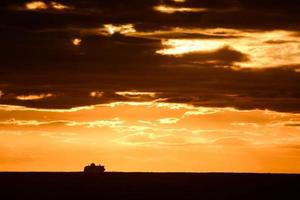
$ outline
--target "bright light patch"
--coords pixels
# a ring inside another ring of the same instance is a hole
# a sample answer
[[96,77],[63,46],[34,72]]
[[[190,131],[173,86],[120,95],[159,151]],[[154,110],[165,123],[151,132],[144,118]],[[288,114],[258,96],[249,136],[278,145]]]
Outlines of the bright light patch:
[[175,124],[181,119],[175,118],[162,118],[164,119],[159,119],[160,124]]
[[92,128],[99,127],[97,128],[103,127],[107,127],[114,128],[118,127],[125,122],[123,122],[123,121],[118,118],[115,118],[111,120],[101,120],[89,122],[70,122],[66,123],[66,126],[84,126],[88,128]]
[[0,90],[0,99],[3,95],[4,97],[4,92]]
[[158,54],[167,55],[179,55],[196,52],[201,52],[214,51],[220,48],[225,45],[221,42],[212,40],[196,40],[190,39],[192,40],[186,39],[170,39],[168,40],[164,40],[162,41],[162,45],[166,47],[170,47],[162,50],[158,50],[157,52]]
[[156,95],[156,93],[152,92],[138,92],[130,91],[127,91],[123,92],[116,92],[117,95],[128,97],[142,96],[146,96],[155,97]]
[[90,93],[90,96],[94,98],[99,98],[103,96],[104,94],[104,92],[100,91],[94,91]]
[[186,0],[172,0],[177,3],[182,3],[186,2]]
[[105,24],[104,27],[105,31],[109,34],[112,35],[116,33],[125,34],[132,33],[136,32],[136,31],[133,24],[127,24],[116,26],[118,25],[109,24]]
[[57,2],[51,2],[51,5],[53,9],[62,10],[71,8],[67,6]]
[[27,3],[26,4],[26,8],[29,10],[33,10],[44,9],[48,9],[48,8],[47,4],[41,1],[35,1]]
[[78,38],[76,38],[72,40],[73,45],[77,46],[81,45],[82,39]]
[[[250,32],[235,31],[231,29],[224,29],[220,30],[216,29],[205,29],[201,30],[197,30],[197,33],[212,36],[219,36],[221,39],[162,39],[162,45],[164,48],[155,52],[164,55],[171,55],[178,56],[191,53],[200,52],[207,52],[216,51],[226,46],[231,48],[248,56],[250,60],[234,63],[241,67],[250,68],[264,68],[289,65],[295,65],[300,63],[300,39],[294,35],[292,31],[278,31],[258,32],[248,31]],[[182,32],[183,30],[174,29],[174,32]],[[191,33],[195,33],[195,31],[190,31]],[[231,36],[233,37],[226,37]]]
[[153,9],[159,12],[170,14],[172,14],[178,12],[204,12],[208,10],[205,8],[196,8],[180,7],[174,7],[163,5],[158,5],[160,6],[155,6]]
[[54,95],[50,93],[46,94],[32,95],[21,95],[16,97],[16,99],[25,101],[30,100],[38,100],[48,98],[55,96]]
[[62,10],[68,9],[72,8],[68,6],[57,2],[50,2],[46,3],[42,1],[34,1],[32,2],[26,3],[25,5],[26,9],[31,10],[41,10],[49,9]]

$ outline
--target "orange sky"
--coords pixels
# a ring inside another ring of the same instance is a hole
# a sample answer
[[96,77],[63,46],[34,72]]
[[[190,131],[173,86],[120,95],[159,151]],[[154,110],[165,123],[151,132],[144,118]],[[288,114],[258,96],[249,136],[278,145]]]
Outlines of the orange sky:
[[136,1],[112,0],[33,1],[26,0],[0,1],[1,21],[0,50],[0,171],[80,171],[86,165],[92,162],[104,164],[109,171],[226,172],[275,172],[300,173],[300,31],[299,27],[300,15],[296,1],[282,1],[270,2],[258,0],[143,0]]
[[64,111],[29,109],[23,107],[1,106],[0,111],[1,125],[0,140],[0,156],[1,162],[0,171],[80,171],[84,165],[90,162],[101,162],[111,171],[223,171],[246,172],[300,172],[299,127],[300,115],[296,114],[274,112],[265,110],[246,110],[242,111],[231,108],[215,108],[197,107],[179,104],[148,102],[141,103],[127,102],[80,108],[74,111],[68,109]]

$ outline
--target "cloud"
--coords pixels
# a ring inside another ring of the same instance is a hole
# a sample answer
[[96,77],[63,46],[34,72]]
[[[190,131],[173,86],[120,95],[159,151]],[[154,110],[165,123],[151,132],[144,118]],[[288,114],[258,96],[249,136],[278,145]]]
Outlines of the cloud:
[[159,5],[152,8],[155,10],[163,13],[172,14],[178,12],[184,12],[182,13],[186,12],[188,13],[191,12],[204,12],[208,10],[205,8],[197,8],[181,7],[173,7],[165,5]]
[[53,97],[54,95],[50,93],[46,94],[32,95],[21,95],[16,97],[16,99],[24,101],[39,100],[47,98]]
[[45,112],[56,112],[60,113],[69,112],[76,112],[82,110],[89,110],[94,108],[94,106],[87,106],[77,107],[66,109],[47,109],[31,108],[23,106],[5,105],[0,105],[0,110],[3,111],[28,111]]
[[44,9],[48,9],[48,8],[47,4],[41,1],[34,1],[32,2],[26,3],[25,7],[27,8],[25,9],[31,10]]
[[82,39],[78,38],[74,38],[72,41],[73,45],[78,46],[80,46],[82,41]]
[[136,31],[133,24],[114,25],[112,24],[104,24],[104,28],[102,29],[104,33],[105,34],[114,35],[115,33],[126,34],[132,33],[136,32]]
[[31,1],[33,2],[29,2],[25,4],[25,9],[30,10],[45,10],[50,9],[61,10],[70,9],[72,8],[68,6],[57,2],[52,1],[48,2],[40,1]]
[[249,145],[250,142],[244,140],[239,138],[223,138],[216,140],[213,144],[213,145],[228,146],[233,147],[240,146]]
[[173,124],[177,123],[180,119],[176,118],[162,118],[164,119],[159,119],[159,122],[162,124]]
[[300,123],[287,123],[286,126],[296,127],[300,127]]
[[[117,162],[111,165],[120,166],[120,157],[129,159],[129,163],[143,158],[153,154],[153,150],[157,151],[155,158],[160,162],[170,159],[178,159],[193,166],[199,156],[207,161],[214,159],[213,164],[205,167],[218,166],[222,163],[227,166],[228,159],[218,160],[230,157],[236,162],[244,163],[245,156],[254,160],[265,159],[271,159],[266,163],[272,163],[279,154],[284,164],[289,170],[294,169],[292,164],[294,160],[288,160],[298,155],[298,148],[295,144],[300,143],[299,128],[294,126],[285,126],[291,123],[299,123],[300,118],[299,114],[278,112],[266,110],[241,110],[230,108],[223,108],[201,107],[180,103],[171,103],[155,101],[148,102],[116,102],[105,104],[95,105],[91,108],[71,110],[65,112],[50,110],[40,110],[22,107],[7,107],[0,110],[0,144],[3,155],[12,155],[17,152],[25,153],[16,160],[26,158],[26,154],[43,158],[49,165],[60,156],[63,161],[74,153],[75,163],[81,166],[82,160],[96,159],[100,155],[105,160],[109,160],[116,155]],[[19,165],[28,167],[32,162]],[[252,168],[252,160],[246,165]],[[171,123],[161,124],[160,120]],[[82,154],[77,154],[79,149]],[[204,170],[202,166],[198,170]],[[10,144],[14,144],[12,149]],[[1,165],[2,169],[6,167]]]
[[65,121],[45,121],[29,120],[20,120],[11,119],[4,121],[0,121],[0,125],[4,125],[17,126],[38,126],[45,125],[58,124],[62,124],[67,122]]
[[53,9],[62,10],[66,9],[70,9],[70,7],[66,5],[56,2],[52,2],[50,3]]
[[90,91],[90,96],[95,98],[99,98],[103,97],[104,93],[103,91],[92,91],[91,93]]
[[0,99],[3,95],[4,97],[4,92],[0,90]]
[[[162,45],[166,48],[156,51],[158,54],[167,55],[173,55],[177,56],[197,52],[214,52],[227,46],[248,56],[248,58],[237,62],[240,67],[263,68],[287,65],[294,65],[300,62],[297,55],[300,54],[299,47],[300,42],[297,37],[292,36],[294,32],[284,31],[252,32],[240,32],[236,29],[233,33],[234,38],[206,39],[172,39],[162,40]],[[230,35],[231,30],[207,30],[199,31],[199,33],[217,35],[224,35],[227,31]],[[288,42],[269,42],[272,41],[280,41],[282,37]]]
[[156,97],[156,93],[154,92],[146,92],[130,91],[119,92],[121,91],[117,92],[116,93],[116,94],[122,96],[130,98],[134,98],[147,97],[155,98]]
[[[155,93],[157,97],[140,97],[140,101],[160,100],[169,103],[184,103],[197,106],[216,107],[233,107],[239,109],[267,109],[285,112],[300,112],[299,93],[299,40],[298,35],[300,18],[296,3],[292,2],[287,3],[277,1],[273,4],[259,1],[201,1],[191,0],[183,2],[163,1],[164,5],[176,8],[206,8],[206,12],[176,12],[172,14],[165,14],[152,9],[163,2],[157,0],[125,1],[117,0],[112,3],[108,0],[98,1],[93,0],[83,1],[75,0],[69,3],[54,1],[58,4],[42,1],[49,9],[25,10],[25,4],[18,1],[2,1],[1,42],[2,46],[1,57],[2,64],[0,82],[1,91],[6,93],[0,100],[1,105],[14,105],[39,109],[66,109],[124,101],[136,101],[136,98],[115,94],[121,91],[149,91]],[[17,96],[32,94],[49,94],[56,94],[52,97],[35,100],[18,100]],[[104,92],[100,99],[89,94],[94,91]],[[74,46],[74,39],[82,40],[78,48]],[[73,9],[58,10],[53,7],[62,8],[61,4]]]
[[137,133],[139,134],[134,134],[126,136],[125,138],[121,138],[121,140],[120,142],[127,145],[134,145],[159,146],[177,146],[186,145],[188,144],[186,140],[184,138],[170,135],[160,136],[156,136],[152,134],[146,133]]
[[115,118],[111,120],[107,120],[87,121],[72,121],[64,120],[48,121],[28,120],[21,120],[11,119],[3,121],[0,121],[0,125],[7,126],[26,126],[31,127],[35,126],[54,125],[62,125],[72,127],[76,127],[78,126],[90,128],[98,128],[107,127],[114,128],[118,127],[124,123],[125,122],[117,118]]
[[104,127],[110,127],[112,128],[117,127],[124,123],[123,121],[118,118],[115,118],[111,120],[102,120],[90,122],[69,122],[65,124],[68,126],[86,126],[87,128]]

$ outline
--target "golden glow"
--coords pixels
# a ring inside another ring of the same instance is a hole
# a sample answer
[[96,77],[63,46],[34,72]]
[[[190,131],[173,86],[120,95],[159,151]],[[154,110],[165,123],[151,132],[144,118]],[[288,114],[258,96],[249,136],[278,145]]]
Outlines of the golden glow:
[[1,120],[0,125],[6,125],[23,126],[33,126],[48,125],[54,123],[60,123],[58,122],[50,122],[52,121],[48,122],[49,121],[45,122],[34,120],[22,120],[8,119],[10,120],[2,121]]
[[162,124],[173,124],[177,123],[180,119],[176,118],[162,118],[164,119],[159,119],[159,122]]
[[129,91],[126,91],[122,92],[116,92],[117,95],[128,97],[142,96],[146,96],[155,97],[156,95],[156,93],[152,92],[145,92]]
[[68,113],[77,112],[83,110],[91,110],[95,108],[94,106],[86,106],[76,107],[68,109],[46,109],[30,108],[23,106],[5,105],[1,104],[0,107],[0,111],[12,112],[13,111],[26,111],[41,112],[58,113]]
[[183,3],[187,1],[185,0],[173,0],[173,1],[179,3]]
[[4,97],[4,92],[0,90],[0,99],[3,95]]
[[132,33],[136,32],[136,31],[133,24],[116,25],[110,24],[106,24],[104,25],[104,29],[108,34],[112,35],[116,33],[125,34]]
[[54,95],[50,93],[46,94],[32,95],[21,95],[16,97],[16,99],[25,101],[30,100],[38,100],[48,98],[55,96]]
[[32,1],[34,2],[30,2],[25,4],[25,8],[29,10],[45,10],[51,8],[57,10],[61,10],[70,9],[72,8],[68,6],[57,2],[52,2],[46,3],[42,1]]
[[48,9],[48,8],[47,4],[42,1],[34,1],[32,2],[26,3],[26,5],[25,5],[28,10],[33,10],[44,9]]
[[80,46],[82,41],[82,39],[78,38],[76,38],[72,40],[73,45],[78,46]]
[[102,91],[92,91],[94,92],[90,92],[90,96],[96,98],[101,98],[104,94],[104,92]]
[[158,54],[167,55],[181,55],[194,52],[203,52],[214,51],[222,47],[223,44],[217,41],[209,40],[202,40],[184,39],[171,39],[167,40],[163,40],[162,43],[163,46],[167,47],[166,49],[160,50],[157,51]]
[[51,5],[53,9],[62,10],[71,8],[67,6],[57,2],[51,2]]
[[123,121],[118,118],[115,118],[111,120],[100,120],[89,122],[70,122],[66,123],[66,126],[84,126],[88,128],[96,128],[107,127],[114,128],[118,127],[125,122],[123,122]]
[[178,12],[204,12],[208,10],[204,8],[196,8],[180,7],[173,7],[165,5],[157,5],[159,6],[155,6],[153,9],[160,12],[164,13],[171,14]]
[[[86,163],[99,160],[105,164],[108,170],[113,171],[211,171],[288,172],[300,172],[299,162],[300,155],[295,147],[300,141],[299,130],[300,114],[282,113],[260,110],[250,110],[242,111],[231,108],[217,108],[197,107],[184,104],[152,102],[118,102],[105,105],[95,105],[87,109],[74,109],[62,112],[58,110],[36,110],[24,107],[20,108],[0,109],[0,159],[1,163],[0,170],[11,171],[44,171],[76,171],[81,170]],[[233,158],[229,165],[228,158]],[[10,148],[13,143],[14,148]]]
[[[252,68],[264,68],[288,65],[300,64],[300,40],[292,31],[279,31],[279,30],[264,32],[256,32],[252,31],[246,32],[229,29],[205,29],[196,31],[200,34],[205,34],[213,36],[234,36],[231,38],[209,39],[163,39],[162,42],[163,49],[157,50],[157,54],[178,56],[191,53],[201,52],[216,51],[226,46],[227,46],[248,56],[251,59],[248,61],[236,62],[237,65],[241,67]],[[182,29],[174,29],[174,32],[184,31]],[[191,31],[191,33],[195,33],[195,31]]]

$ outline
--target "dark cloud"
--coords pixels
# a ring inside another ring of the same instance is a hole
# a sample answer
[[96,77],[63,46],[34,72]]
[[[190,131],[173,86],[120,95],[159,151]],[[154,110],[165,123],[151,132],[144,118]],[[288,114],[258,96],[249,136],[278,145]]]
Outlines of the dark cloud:
[[293,123],[289,124],[286,124],[286,126],[295,127],[300,127],[300,123]]
[[[208,8],[208,12],[202,13],[184,13],[166,14],[155,11],[151,8],[163,2],[150,0],[114,1],[109,0],[97,1],[58,1],[75,9],[64,11],[31,11],[12,9],[18,6],[22,6],[28,1],[13,1],[1,1],[0,38],[0,57],[1,61],[0,76],[0,89],[4,94],[0,99],[0,104],[8,104],[47,108],[63,108],[118,101],[129,101],[133,99],[114,94],[118,91],[150,91],[159,93],[155,98],[162,98],[169,102],[186,103],[204,106],[230,106],[242,109],[250,109],[257,108],[291,112],[300,112],[300,73],[296,73],[292,67],[284,66],[275,69],[253,70],[238,70],[223,67],[250,59],[248,55],[228,47],[205,53],[198,52],[179,57],[158,55],[154,52],[163,47],[158,37],[149,38],[116,34],[110,37],[97,34],[82,34],[82,30],[97,29],[108,23],[117,24],[133,23],[138,31],[169,30],[174,27],[191,28],[229,28],[259,30],[267,30],[280,29],[298,31],[300,16],[295,2],[274,1],[272,4],[260,1],[228,1],[208,0],[200,1],[192,0],[179,4],[172,1],[164,1],[165,4],[173,6],[200,7]],[[220,36],[197,33],[168,33],[163,38],[190,38],[204,39],[231,38],[236,36]],[[24,101],[15,99],[18,95],[47,94],[55,94],[52,98]],[[104,91],[103,96],[95,99],[88,94],[93,91]],[[74,46],[71,41],[75,37],[79,37],[83,40],[81,46]],[[275,43],[286,41],[268,41]],[[150,100],[142,98],[138,100]]]

